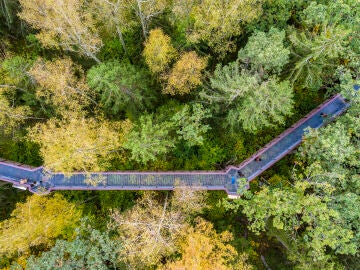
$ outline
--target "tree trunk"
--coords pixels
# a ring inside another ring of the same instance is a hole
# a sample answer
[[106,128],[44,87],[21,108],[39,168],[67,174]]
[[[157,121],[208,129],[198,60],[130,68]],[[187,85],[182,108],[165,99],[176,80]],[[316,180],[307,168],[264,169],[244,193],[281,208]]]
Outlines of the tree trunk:
[[147,40],[147,32],[146,25],[143,15],[141,7],[141,0],[136,0],[138,9],[138,12],[137,12],[140,19],[141,24],[142,28],[143,35],[145,40]]
[[132,65],[132,62],[128,53],[124,40],[123,35],[118,25],[116,25],[116,29],[119,39],[124,50],[125,54],[129,60]]

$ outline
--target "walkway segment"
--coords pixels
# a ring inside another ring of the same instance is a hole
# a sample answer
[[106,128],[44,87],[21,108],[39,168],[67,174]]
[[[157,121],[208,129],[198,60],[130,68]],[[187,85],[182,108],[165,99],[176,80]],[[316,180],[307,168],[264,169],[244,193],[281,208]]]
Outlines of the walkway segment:
[[178,187],[187,187],[204,190],[225,190],[231,196],[237,196],[238,185],[237,184],[237,179],[244,178],[249,182],[255,178],[299,145],[307,128],[319,128],[345,111],[349,105],[340,94],[334,96],[316,108],[303,118],[249,158],[237,166],[231,166],[222,171],[187,171],[165,172],[141,172],[133,171],[111,172],[88,173],[80,172],[69,175],[62,173],[53,173],[45,171],[43,167],[34,168],[24,165],[4,160],[0,160],[0,179],[13,184],[13,186],[24,189],[28,189],[32,192],[41,194],[56,190],[172,190]]

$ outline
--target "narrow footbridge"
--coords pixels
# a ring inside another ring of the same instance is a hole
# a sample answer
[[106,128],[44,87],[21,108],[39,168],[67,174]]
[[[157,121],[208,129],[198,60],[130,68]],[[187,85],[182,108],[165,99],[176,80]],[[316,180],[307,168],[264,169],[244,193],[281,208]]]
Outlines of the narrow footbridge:
[[186,171],[164,172],[147,172],[127,171],[91,173],[77,172],[70,174],[48,172],[42,167],[34,168],[21,164],[0,159],[0,180],[12,183],[14,187],[28,189],[32,192],[41,194],[56,190],[172,190],[177,187],[187,187],[206,190],[225,190],[231,196],[236,196],[238,188],[237,178],[245,178],[249,182],[266,170],[295,148],[301,143],[304,133],[308,127],[315,128],[319,128],[345,111],[349,105],[340,94],[334,96],[316,108],[299,121],[270,142],[257,152],[237,166],[231,166],[222,171]]

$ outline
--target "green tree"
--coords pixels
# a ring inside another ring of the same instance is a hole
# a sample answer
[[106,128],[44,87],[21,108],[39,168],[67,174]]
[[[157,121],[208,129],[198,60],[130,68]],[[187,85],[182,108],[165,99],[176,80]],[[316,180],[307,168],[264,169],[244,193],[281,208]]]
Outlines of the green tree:
[[223,66],[218,64],[213,74],[210,78],[210,84],[211,88],[207,91],[203,91],[200,93],[201,97],[207,100],[212,103],[223,103],[229,105],[235,102],[240,98],[244,97],[250,90],[256,88],[258,85],[258,80],[256,76],[252,76],[247,70],[241,68],[238,62],[232,62],[227,65]]
[[205,109],[201,104],[195,104],[191,106],[186,105],[179,111],[173,115],[170,121],[176,126],[176,132],[180,138],[184,140],[190,147],[196,145],[202,145],[204,140],[203,136],[206,132],[210,130],[210,126],[202,124],[203,121],[211,116],[209,109]]
[[33,92],[34,84],[29,71],[31,67],[31,62],[20,56],[12,56],[4,59],[0,65],[0,125],[2,129],[1,133],[8,135],[13,134],[14,136],[27,119],[35,118],[29,106],[25,105],[23,101],[27,99],[31,96],[34,96]]
[[130,150],[132,154],[132,159],[142,163],[146,163],[151,160],[155,161],[158,156],[168,153],[170,149],[175,146],[175,140],[170,136],[170,132],[173,128],[172,124],[168,122],[157,123],[153,115],[145,115],[141,116],[138,124],[134,126],[128,135],[125,143],[123,147]]
[[268,33],[262,32],[255,32],[249,39],[245,47],[238,52],[239,58],[242,62],[250,63],[252,69],[259,71],[260,73],[267,72],[280,73],[284,65],[288,63],[289,59],[290,49],[285,48],[284,44],[285,36],[285,30],[281,31],[275,28],[271,28]]
[[267,33],[263,32],[255,32],[249,39],[245,47],[239,51],[237,61],[228,63],[230,64],[223,66],[218,64],[212,76],[210,76],[210,89],[203,90],[200,94],[202,98],[208,101],[219,105],[218,110],[227,111],[227,119],[226,123],[233,128],[237,128],[240,123],[244,130],[255,133],[262,129],[262,128],[284,123],[286,117],[292,114],[293,103],[293,91],[288,80],[281,81],[277,76],[282,70],[284,66],[288,61],[290,52],[284,45],[285,32],[272,27]]
[[352,1],[332,1],[325,5],[312,2],[303,12],[302,21],[304,25],[303,31],[292,29],[289,36],[292,46],[292,52],[294,56],[292,62],[294,67],[290,74],[291,80],[306,88],[317,90],[324,84],[334,83],[336,79],[334,76],[336,68],[344,63],[349,67],[353,60],[358,61],[354,55],[358,55],[358,45],[352,39],[358,40],[359,34],[357,27],[359,23],[359,7]]
[[350,33],[350,31],[339,27],[330,26],[316,35],[304,32],[300,32],[293,30],[289,37],[292,44],[294,56],[295,54],[294,67],[290,74],[291,81],[298,83],[304,87],[314,90],[319,89],[323,83],[324,78],[331,77],[339,63],[338,59],[345,55],[344,40]]
[[37,99],[36,94],[36,82],[30,72],[33,65],[33,61],[25,58],[21,56],[14,56],[10,53],[9,56],[4,59],[0,65],[0,91],[7,99],[11,103],[11,107],[22,106],[26,105],[32,109],[34,116],[41,117],[43,116],[44,112],[47,112],[45,106]]
[[287,81],[278,82],[277,77],[270,77],[269,80],[263,82],[255,89],[248,94],[244,99],[241,106],[237,106],[234,110],[230,110],[228,116],[228,124],[236,123],[236,119],[242,120],[242,127],[246,130],[255,133],[262,128],[276,125],[277,124],[284,124],[285,120],[285,117],[291,115],[294,102],[293,101],[293,93],[289,82]]
[[3,92],[0,88],[0,127],[2,128],[1,132],[5,135],[14,134],[16,130],[18,130],[21,125],[24,124],[27,119],[32,118],[31,115],[31,111],[29,107],[25,106],[12,106],[6,96],[4,96]]
[[34,84],[31,75],[29,72],[33,62],[20,56],[11,56],[13,57],[8,57],[4,59],[1,64],[0,77],[0,88],[7,88],[16,89],[25,92],[29,91],[33,88]]
[[35,270],[41,270],[61,268],[62,269],[110,269],[108,268],[116,269],[117,261],[117,255],[121,247],[119,242],[111,239],[108,234],[89,227],[85,229],[83,228],[77,230],[77,236],[73,241],[57,240],[54,246],[48,251],[42,253],[40,257],[30,256],[27,260],[26,269]]
[[70,238],[73,234],[73,230],[78,223],[80,218],[81,211],[75,207],[75,205],[67,201],[60,194],[56,194],[52,197],[33,195],[27,198],[26,202],[17,204],[15,209],[12,213],[10,218],[0,223],[0,246],[1,254],[12,255],[16,253],[20,254],[29,252],[30,248],[41,245],[49,248],[57,237]]
[[213,75],[210,79],[211,89],[202,92],[201,96],[212,103],[217,103],[228,109],[227,122],[231,127],[237,127],[240,123],[245,130],[255,133],[262,128],[283,123],[286,116],[291,115],[293,104],[293,92],[288,81],[279,82],[279,80],[275,75],[264,79],[256,72],[252,73],[245,69],[241,69],[238,62],[233,62],[228,65],[223,67],[218,65]]
[[265,0],[262,4],[262,14],[255,20],[246,25],[247,30],[268,31],[272,27],[276,27],[280,29],[286,29],[287,25],[293,23],[289,21],[292,19],[297,23],[297,19],[298,13],[302,12],[305,6],[308,1],[306,0],[289,1],[285,0]]
[[101,95],[101,101],[103,106],[112,113],[116,114],[120,111],[126,110],[130,107],[140,108],[144,104],[144,99],[149,98],[149,95],[145,96],[148,92],[148,80],[147,73],[143,70],[139,69],[133,65],[127,63],[111,62],[106,62],[92,67],[87,74],[87,81],[89,86]]
[[[329,207],[328,203],[332,195],[333,189],[325,184],[320,184],[297,181],[293,187],[289,188],[270,188],[266,187],[254,195],[248,193],[245,199],[239,199],[237,202],[248,219],[250,223],[249,227],[253,232],[258,233],[266,230],[269,235],[276,238],[283,246],[286,250],[290,260],[296,262],[296,269],[334,269],[333,260],[337,260],[331,255],[330,250],[336,254],[356,254],[356,246],[351,241],[354,236],[352,231],[344,226],[344,221],[339,212]],[[319,194],[308,192],[314,189],[320,192]]]

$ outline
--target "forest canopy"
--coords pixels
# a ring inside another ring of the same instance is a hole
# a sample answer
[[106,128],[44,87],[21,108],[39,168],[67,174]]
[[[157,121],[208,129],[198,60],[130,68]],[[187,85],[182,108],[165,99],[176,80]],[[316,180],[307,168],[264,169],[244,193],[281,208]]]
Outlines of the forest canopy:
[[321,129],[307,131],[302,144],[296,151],[254,180],[243,196],[235,200],[228,200],[224,192],[183,190],[151,192],[147,191],[59,191],[43,196],[17,191],[1,181],[0,188],[0,269],[198,269],[357,269],[359,264],[360,232],[360,119],[360,93],[356,91],[360,86],[360,6],[358,0],[243,0],[7,0],[0,0],[0,158],[42,167],[51,172],[148,171],[201,170],[214,171],[238,164],[332,95],[339,93],[352,104],[347,112]]

